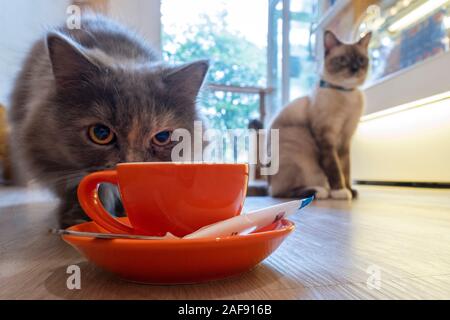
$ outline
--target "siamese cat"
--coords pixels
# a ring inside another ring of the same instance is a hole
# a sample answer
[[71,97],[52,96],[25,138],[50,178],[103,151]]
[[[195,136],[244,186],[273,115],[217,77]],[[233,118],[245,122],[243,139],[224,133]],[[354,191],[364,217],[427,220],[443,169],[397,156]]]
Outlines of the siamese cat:
[[352,44],[343,43],[330,31],[326,31],[324,35],[324,48],[325,54],[320,83],[310,96],[298,98],[287,105],[273,121],[270,129],[279,129],[280,138],[279,172],[269,178],[270,194],[275,197],[285,197],[292,198],[303,197],[315,194],[317,199],[341,199],[345,200],[354,198],[358,194],[351,188],[350,165],[350,150],[351,140],[363,111],[364,101],[363,93],[357,88],[365,82],[369,66],[368,47],[371,37],[371,33],[367,34],[357,42]]

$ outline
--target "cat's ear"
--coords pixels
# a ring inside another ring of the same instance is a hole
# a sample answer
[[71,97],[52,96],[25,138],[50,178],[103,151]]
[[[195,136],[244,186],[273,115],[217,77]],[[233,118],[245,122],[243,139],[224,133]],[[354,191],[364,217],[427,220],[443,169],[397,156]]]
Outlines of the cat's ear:
[[79,45],[69,38],[62,34],[54,32],[47,35],[46,42],[54,76],[57,84],[63,86],[70,83],[77,82],[90,74],[100,71],[97,65],[83,53],[83,49]]
[[363,36],[358,42],[358,44],[366,49],[368,48],[370,41],[372,37],[372,32],[369,32]]
[[328,30],[326,30],[324,36],[324,41],[325,55],[328,55],[332,49],[338,46],[342,45],[342,42],[338,39],[334,33]]
[[195,99],[202,85],[206,75],[209,68],[209,60],[200,60],[195,62],[186,64],[172,69],[168,72],[164,78],[169,87],[174,89],[178,95],[183,95],[190,99]]

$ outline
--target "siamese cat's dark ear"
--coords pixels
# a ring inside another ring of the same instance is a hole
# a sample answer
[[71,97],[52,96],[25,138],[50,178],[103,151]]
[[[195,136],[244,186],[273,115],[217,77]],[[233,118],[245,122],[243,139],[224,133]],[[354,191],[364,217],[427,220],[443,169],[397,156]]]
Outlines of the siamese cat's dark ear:
[[88,57],[84,53],[82,47],[72,40],[64,35],[59,33],[54,32],[47,35],[46,42],[54,76],[58,85],[65,85],[71,82],[82,80],[86,76],[99,71],[99,67]]
[[338,39],[334,33],[328,30],[324,32],[324,41],[325,55],[328,55],[332,49],[338,46],[342,45],[342,42]]
[[369,32],[363,36],[358,42],[358,46],[359,45],[367,49],[370,43],[370,41],[372,37],[372,32]]
[[177,91],[176,94],[185,96],[190,99],[195,99],[199,92],[200,88],[201,88],[209,68],[209,60],[200,60],[192,63],[185,64],[181,66],[173,68],[168,72],[164,78],[169,87],[173,88]]

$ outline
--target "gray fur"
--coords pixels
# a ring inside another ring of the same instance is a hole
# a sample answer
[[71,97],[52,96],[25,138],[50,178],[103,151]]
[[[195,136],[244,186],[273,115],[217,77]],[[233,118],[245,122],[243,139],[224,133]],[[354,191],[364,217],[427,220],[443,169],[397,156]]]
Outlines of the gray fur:
[[[77,203],[76,188],[82,177],[91,172],[112,167],[121,162],[171,161],[170,154],[173,144],[163,147],[151,144],[151,137],[160,130],[182,128],[193,131],[193,123],[198,117],[196,109],[196,98],[208,68],[207,61],[199,61],[185,66],[171,67],[159,61],[153,50],[139,37],[123,27],[103,17],[94,16],[83,19],[81,30],[69,30],[63,27],[53,30],[34,44],[16,81],[12,97],[11,121],[13,128],[14,145],[18,150],[21,172],[28,171],[27,175],[53,190],[61,200],[59,212],[61,224],[65,226],[87,219]],[[117,135],[117,143],[106,146],[94,144],[88,139],[87,128],[96,123],[108,124]],[[115,210],[117,195],[111,188],[102,188],[102,199],[108,210]]]
[[277,197],[304,197],[315,193],[317,198],[322,199],[330,197],[337,199],[350,199],[356,195],[356,191],[351,189],[350,168],[350,144],[363,110],[364,100],[363,94],[357,87],[363,83],[366,77],[368,66],[367,51],[371,35],[369,34],[358,42],[354,44],[343,44],[329,30],[325,35],[325,60],[321,78],[333,85],[355,90],[347,91],[317,87],[310,96],[298,98],[287,105],[273,121],[271,128],[280,130],[280,153],[279,172],[275,175],[270,177],[270,194]]

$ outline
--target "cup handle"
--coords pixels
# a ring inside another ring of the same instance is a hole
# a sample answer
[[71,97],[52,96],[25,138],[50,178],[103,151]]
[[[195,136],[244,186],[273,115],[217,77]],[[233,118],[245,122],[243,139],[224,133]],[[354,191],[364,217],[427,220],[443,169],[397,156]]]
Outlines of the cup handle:
[[109,183],[117,185],[118,181],[117,171],[113,170],[107,170],[105,171],[95,172],[84,177],[81,181],[78,187],[77,193],[80,205],[88,216],[99,225],[105,229],[113,233],[125,233],[129,234],[134,232],[132,227],[119,221],[119,220],[110,215],[105,209],[101,203],[98,193],[98,188],[101,183]]

